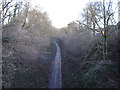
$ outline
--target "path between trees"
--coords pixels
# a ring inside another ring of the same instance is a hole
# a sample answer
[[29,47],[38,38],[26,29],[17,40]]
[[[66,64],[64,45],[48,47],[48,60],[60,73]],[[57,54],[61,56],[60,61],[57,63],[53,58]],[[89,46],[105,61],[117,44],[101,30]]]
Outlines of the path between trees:
[[62,83],[61,79],[62,81],[61,77],[62,79],[61,74],[61,52],[60,47],[56,41],[52,41],[55,43],[56,49],[56,55],[52,65],[52,70],[50,79],[50,83],[49,88],[62,88]]

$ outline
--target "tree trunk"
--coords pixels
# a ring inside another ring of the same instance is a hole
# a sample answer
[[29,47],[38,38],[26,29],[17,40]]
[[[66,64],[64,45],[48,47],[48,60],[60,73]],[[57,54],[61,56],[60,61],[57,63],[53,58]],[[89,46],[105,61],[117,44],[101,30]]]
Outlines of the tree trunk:
[[104,36],[103,49],[103,59],[106,60],[107,54],[107,29],[108,29],[106,25],[106,13],[105,4],[105,0],[103,0],[103,4],[104,12]]
[[93,21],[93,37],[95,43],[95,23]]

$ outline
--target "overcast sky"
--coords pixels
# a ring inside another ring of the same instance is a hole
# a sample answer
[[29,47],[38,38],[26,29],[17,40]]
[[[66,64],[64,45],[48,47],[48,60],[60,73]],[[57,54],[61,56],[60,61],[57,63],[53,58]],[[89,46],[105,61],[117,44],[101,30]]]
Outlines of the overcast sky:
[[[85,6],[87,5],[85,4],[91,1],[104,1],[102,0],[30,0],[30,1],[33,6],[38,5],[45,11],[48,13],[49,17],[52,22],[52,25],[56,27],[56,28],[60,28],[66,26],[67,26],[68,23],[74,20],[76,20],[80,18],[80,14]],[[115,7],[116,5],[118,0],[113,0],[114,2]]]

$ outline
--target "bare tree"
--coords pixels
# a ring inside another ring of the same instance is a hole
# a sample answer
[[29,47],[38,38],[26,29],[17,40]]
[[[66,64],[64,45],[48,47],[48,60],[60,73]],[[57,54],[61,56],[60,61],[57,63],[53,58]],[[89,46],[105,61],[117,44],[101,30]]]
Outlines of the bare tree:
[[1,11],[2,15],[2,24],[9,23],[11,22],[9,21],[12,21],[17,15],[20,11],[21,6],[20,8],[21,4],[22,5],[21,3],[23,2],[17,2],[16,0],[16,2],[12,0],[3,0],[2,3],[2,13]]
[[[80,23],[82,24],[91,30],[93,30],[93,34],[95,37],[95,31],[97,31],[101,33],[103,37],[103,59],[106,60],[107,54],[107,42],[108,36],[110,32],[108,32],[108,29],[109,25],[114,24],[113,21],[114,20],[113,17],[115,12],[112,10],[112,4],[113,4],[111,0],[108,2],[108,5],[105,1],[105,0],[102,1],[104,2],[93,2],[95,3],[90,2],[88,5],[88,7],[83,11],[85,11],[86,9],[87,13],[85,12],[83,13],[84,21],[87,21],[87,25],[86,23]],[[104,26],[103,27],[103,28],[100,27]]]

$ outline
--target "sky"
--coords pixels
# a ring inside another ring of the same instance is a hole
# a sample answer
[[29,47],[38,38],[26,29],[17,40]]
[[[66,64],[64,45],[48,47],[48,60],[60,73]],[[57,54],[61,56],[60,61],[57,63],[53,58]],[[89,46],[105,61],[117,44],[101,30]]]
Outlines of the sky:
[[[83,9],[86,5],[88,2],[93,1],[103,1],[101,0],[29,0],[31,3],[33,7],[39,5],[42,9],[44,11],[48,13],[48,16],[52,22],[52,25],[56,27],[57,28],[59,28],[67,26],[67,24],[75,20],[78,20],[80,18],[80,14],[83,10]],[[114,2],[114,3],[115,8],[118,0],[113,0]]]

